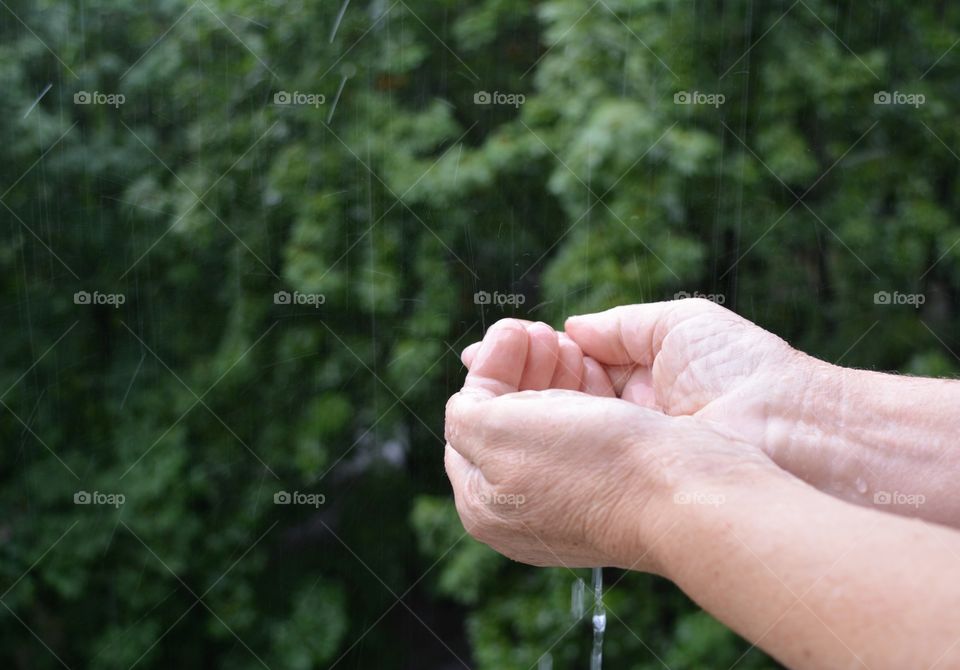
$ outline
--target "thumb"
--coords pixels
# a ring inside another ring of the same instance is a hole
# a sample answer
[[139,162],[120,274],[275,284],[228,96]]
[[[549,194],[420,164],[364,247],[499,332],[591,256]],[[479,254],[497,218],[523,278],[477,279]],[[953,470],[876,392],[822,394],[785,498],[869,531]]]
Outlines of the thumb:
[[721,312],[726,310],[709,301],[693,299],[620,306],[598,313],[571,317],[566,320],[565,333],[579,345],[585,354],[608,366],[635,365],[650,367],[660,350],[663,340],[672,328],[682,321],[712,311]]

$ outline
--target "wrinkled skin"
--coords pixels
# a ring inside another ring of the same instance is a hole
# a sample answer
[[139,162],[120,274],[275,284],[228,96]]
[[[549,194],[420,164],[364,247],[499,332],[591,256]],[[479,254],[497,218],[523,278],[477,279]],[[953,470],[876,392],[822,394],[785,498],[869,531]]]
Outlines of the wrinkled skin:
[[[570,352],[562,362],[550,356],[546,325],[514,320],[539,334],[530,340],[531,351],[539,351],[534,360],[541,369],[536,373],[527,367],[522,388],[560,388],[552,385],[530,385],[545,378],[556,368],[576,368],[581,359],[600,364],[610,382],[593,380],[592,388],[606,388],[607,382],[618,397],[641,406],[656,409],[672,416],[694,416],[714,424],[715,429],[734,439],[758,445],[776,459],[784,446],[771,436],[770,423],[773,419],[783,426],[801,419],[802,405],[796,401],[805,395],[814,366],[819,362],[792,348],[786,342],[725,308],[704,299],[689,299],[616,307],[605,312],[567,319],[564,332],[553,336],[577,346],[578,360]],[[469,369],[481,343],[465,348],[462,358]]]
[[[672,417],[654,409],[612,397],[612,384],[596,377],[590,357],[567,358],[563,366],[557,366],[561,337],[542,325],[505,320],[492,326],[480,347],[470,352],[470,370],[463,390],[453,396],[447,404],[445,466],[454,490],[458,512],[468,532],[503,554],[528,564],[576,567],[608,565],[659,572],[654,547],[674,513],[674,494],[707,489],[715,480],[744,475],[749,469],[774,467],[759,449],[726,437],[695,417]],[[524,391],[520,389],[542,389],[559,375],[570,385],[610,392],[607,397],[569,390]]]

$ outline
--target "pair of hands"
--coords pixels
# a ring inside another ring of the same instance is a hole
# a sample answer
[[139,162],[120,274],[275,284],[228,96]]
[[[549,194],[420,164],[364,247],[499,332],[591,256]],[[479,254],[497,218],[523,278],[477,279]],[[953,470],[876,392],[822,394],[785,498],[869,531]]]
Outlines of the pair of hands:
[[772,438],[798,418],[771,408],[777,400],[805,394],[813,360],[792,349],[784,341],[710,301],[688,300],[619,307],[601,313],[568,319],[562,334],[543,324],[506,318],[490,328],[483,341],[466,348],[462,358],[469,371],[463,388],[447,404],[445,462],[462,522],[472,535],[507,556],[529,564],[577,567],[607,565],[665,573],[653,547],[677,511],[677,496],[698,497],[724,482],[743,480],[758,469],[778,469],[772,459],[780,445]]
[[567,320],[564,333],[520,320],[500,321],[462,355],[469,370],[464,388],[447,403],[445,460],[461,520],[472,535],[509,557],[532,565],[612,566],[658,573],[674,582],[707,611],[791,668],[960,667],[956,612],[960,610],[960,532],[960,500],[955,494],[960,457],[957,441],[960,381],[898,376],[832,366],[795,351],[783,341],[715,304],[689,300],[623,307]]

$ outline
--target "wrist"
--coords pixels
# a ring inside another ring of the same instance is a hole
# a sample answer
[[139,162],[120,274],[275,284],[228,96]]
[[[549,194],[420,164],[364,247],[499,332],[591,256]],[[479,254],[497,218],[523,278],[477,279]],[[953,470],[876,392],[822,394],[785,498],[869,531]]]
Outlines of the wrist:
[[756,403],[763,415],[763,436],[758,442],[763,450],[777,465],[800,478],[821,488],[842,478],[840,470],[847,465],[854,465],[859,458],[859,443],[849,439],[851,394],[857,385],[852,377],[857,371],[840,367],[798,352],[796,358],[757,392],[766,394],[766,398]]
[[751,468],[744,468],[735,477],[717,478],[702,481],[694,487],[690,486],[682,497],[679,492],[664,515],[668,520],[668,530],[652,551],[658,568],[657,573],[684,588],[692,575],[700,576],[706,566],[710,565],[714,574],[722,571],[720,563],[733,554],[733,549],[739,549],[738,528],[761,522],[776,525],[776,510],[796,505],[796,500],[815,492],[796,478],[772,464],[768,466],[753,464]]
[[[764,439],[757,441],[776,464],[824,492],[863,506],[885,505],[884,510],[955,525],[960,517],[960,504],[956,499],[953,473],[960,462],[960,453],[954,439],[959,425],[954,408],[960,403],[960,382],[913,377],[840,367],[802,355],[806,359],[784,377],[795,382],[768,385],[772,390],[768,405],[764,408],[765,422]],[[916,500],[924,501],[922,510]]]
[[[637,458],[636,468],[623,469],[628,480],[622,489],[627,491],[609,525],[607,535],[620,541],[606,543],[612,550],[612,565],[623,569],[650,572],[669,578],[678,540],[682,541],[686,531],[679,530],[710,516],[733,500],[741,500],[742,494],[761,482],[797,481],[774,464],[758,447],[719,433],[711,423],[691,417],[669,417],[669,429],[660,434],[654,432],[639,440],[631,451]],[[667,454],[658,454],[650,445],[671,444]]]

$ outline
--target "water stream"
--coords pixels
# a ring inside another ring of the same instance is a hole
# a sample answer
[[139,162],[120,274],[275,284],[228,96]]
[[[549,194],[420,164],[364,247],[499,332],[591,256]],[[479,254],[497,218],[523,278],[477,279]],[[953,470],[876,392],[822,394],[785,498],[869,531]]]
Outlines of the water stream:
[[603,638],[606,625],[606,615],[602,597],[603,580],[602,575],[602,568],[597,567],[592,569],[592,573],[594,593],[594,610],[592,619],[593,625],[593,648],[592,646],[590,670],[601,670],[602,660],[602,652]]
[[[602,646],[606,623],[606,614],[602,596],[603,583],[602,568],[592,568],[592,577],[594,604],[592,619],[593,641],[590,666],[590,670],[601,670],[602,660]],[[585,611],[585,581],[579,578],[572,584],[571,595],[571,612],[574,619],[578,621],[583,618]]]

